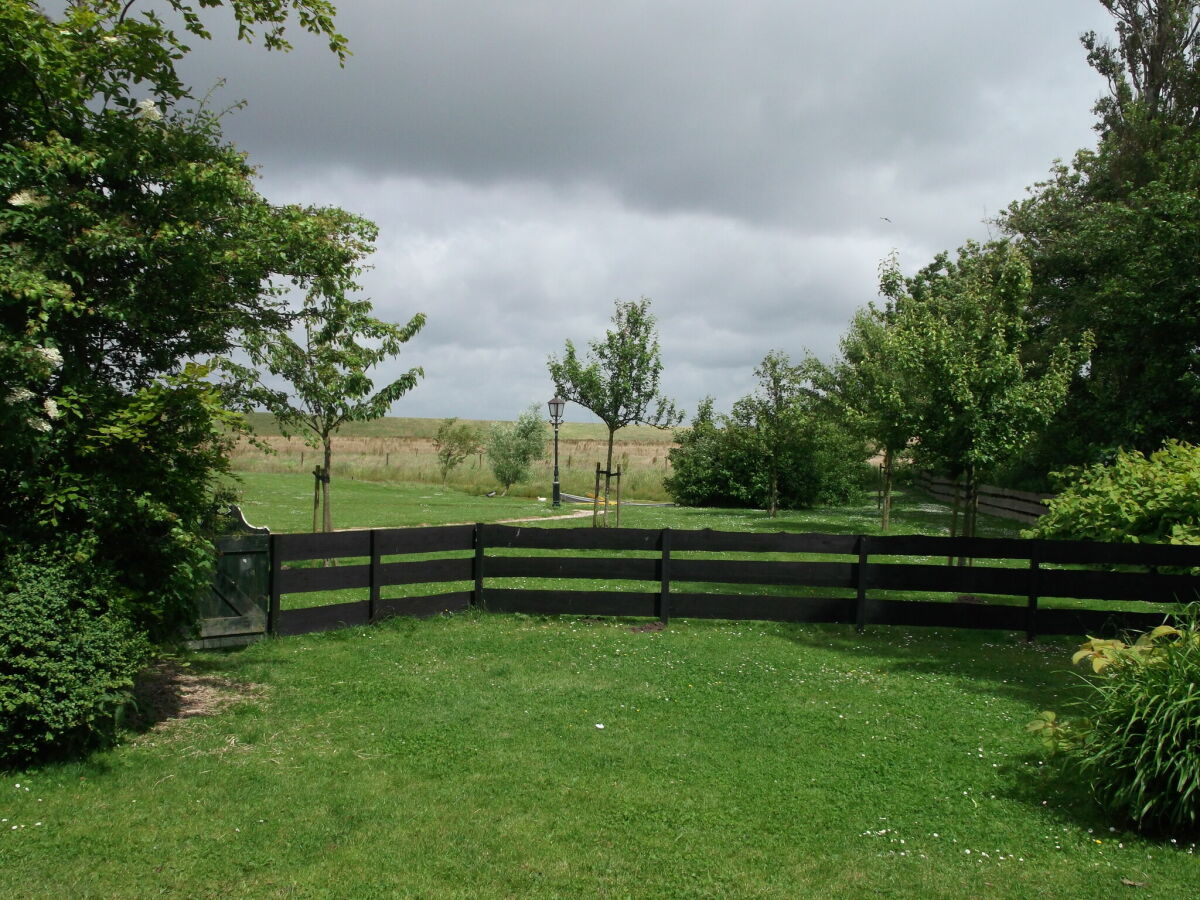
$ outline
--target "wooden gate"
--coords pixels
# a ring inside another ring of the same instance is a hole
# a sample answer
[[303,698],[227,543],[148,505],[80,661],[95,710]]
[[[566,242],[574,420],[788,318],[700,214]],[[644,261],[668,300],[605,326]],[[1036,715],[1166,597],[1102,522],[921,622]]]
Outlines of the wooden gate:
[[214,541],[218,556],[212,586],[197,602],[198,629],[196,638],[187,643],[193,649],[239,646],[259,640],[266,632],[268,599],[269,557],[269,530],[265,527],[256,527],[247,523],[240,509],[233,505],[229,511],[231,533],[220,536]]

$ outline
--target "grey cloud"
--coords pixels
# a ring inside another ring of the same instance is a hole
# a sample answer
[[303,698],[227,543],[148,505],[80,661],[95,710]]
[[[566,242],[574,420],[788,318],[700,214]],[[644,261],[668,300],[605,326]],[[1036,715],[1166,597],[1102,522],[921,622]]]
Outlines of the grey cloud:
[[224,101],[246,97],[249,107],[225,120],[226,132],[263,167],[262,191],[275,200],[344,206],[380,223],[379,250],[363,283],[381,315],[398,320],[424,310],[430,322],[392,369],[425,366],[426,381],[396,407],[396,414],[506,418],[550,394],[545,359],[569,338],[581,346],[606,329],[614,300],[650,296],[660,321],[665,391],[690,410],[708,393],[722,410],[752,387],[752,369],[768,349],[831,356],[852,310],[874,298],[877,262],[896,247],[907,270],[988,230],[984,222],[1049,170],[1050,162],[1092,142],[1090,106],[1104,85],[1086,68],[1077,34],[1108,25],[1096,0],[928,0],[821,3],[776,0],[604,3],[356,0],[344,3],[338,20],[355,53],[342,71],[320,43],[297,34],[291,55],[237,47],[218,27],[213,45],[198,44],[186,72],[201,89],[225,74]]

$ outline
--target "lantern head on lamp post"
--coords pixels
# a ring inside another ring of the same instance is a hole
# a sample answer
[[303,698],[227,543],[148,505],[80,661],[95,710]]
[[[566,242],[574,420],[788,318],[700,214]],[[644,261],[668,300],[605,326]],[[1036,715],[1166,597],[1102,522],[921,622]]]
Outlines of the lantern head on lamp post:
[[550,419],[554,429],[554,460],[552,494],[552,507],[561,507],[561,500],[558,455],[558,436],[559,426],[563,420],[563,413],[566,403],[564,399],[556,393],[548,403]]

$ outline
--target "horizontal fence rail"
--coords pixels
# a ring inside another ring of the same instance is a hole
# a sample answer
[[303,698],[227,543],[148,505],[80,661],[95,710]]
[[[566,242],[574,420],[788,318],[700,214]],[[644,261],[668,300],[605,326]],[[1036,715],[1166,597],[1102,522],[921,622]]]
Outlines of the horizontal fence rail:
[[[654,617],[666,623],[671,616],[853,624],[860,629],[873,624],[980,628],[1024,631],[1031,640],[1037,634],[1098,634],[1158,624],[1163,614],[1096,608],[1042,608],[1042,599],[1184,603],[1200,595],[1200,547],[1011,539],[619,529],[549,529],[502,525],[463,526],[270,535],[269,631],[289,635],[371,623],[387,617],[428,615],[477,607],[513,613]],[[283,596],[357,588],[364,599],[299,609],[282,609]],[[387,596],[392,588],[420,584],[434,589],[418,596]],[[954,595],[952,599],[897,599],[880,592]],[[974,565],[945,565],[950,557],[971,559]],[[810,596],[811,589],[838,590],[837,596]],[[521,583],[530,579],[550,582],[536,587]]]
[[[1027,523],[1035,522],[1048,512],[1047,501],[1054,498],[1055,494],[1029,492],[988,485],[979,485],[977,489],[979,511],[997,517]],[[920,471],[915,478],[915,485],[938,500],[953,502],[958,491],[962,497],[962,486],[951,480]]]

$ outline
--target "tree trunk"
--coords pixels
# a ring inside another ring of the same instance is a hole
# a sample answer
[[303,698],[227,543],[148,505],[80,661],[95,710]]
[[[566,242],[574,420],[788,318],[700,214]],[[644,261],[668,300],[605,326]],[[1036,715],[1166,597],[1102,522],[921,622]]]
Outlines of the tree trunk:
[[608,504],[611,487],[612,462],[615,433],[615,429],[609,425],[608,433],[607,457],[605,471],[604,498],[604,522],[606,528],[608,525]]
[[312,530],[314,533],[318,531],[320,522],[319,517],[321,504],[320,497],[320,492],[322,480],[322,470],[319,465],[314,467],[312,474],[314,478],[313,489],[313,501]]
[[333,530],[330,502],[330,489],[332,446],[332,439],[330,435],[323,435],[324,451],[324,465],[322,475],[323,532],[329,532]]
[[976,536],[978,504],[978,478],[974,466],[967,469],[966,478],[966,505],[964,513],[964,535],[972,538]]
[[773,465],[769,477],[768,500],[768,514],[769,518],[776,518],[778,509],[778,471]]
[[[950,535],[951,538],[955,537],[957,533],[958,520],[960,503],[959,484],[958,478],[956,475],[953,482],[952,518],[951,516]],[[951,554],[948,558],[948,565],[954,565],[954,556]]]
[[881,525],[881,530],[888,531],[890,526],[892,478],[893,452],[891,448],[885,448],[883,464],[883,491]]

